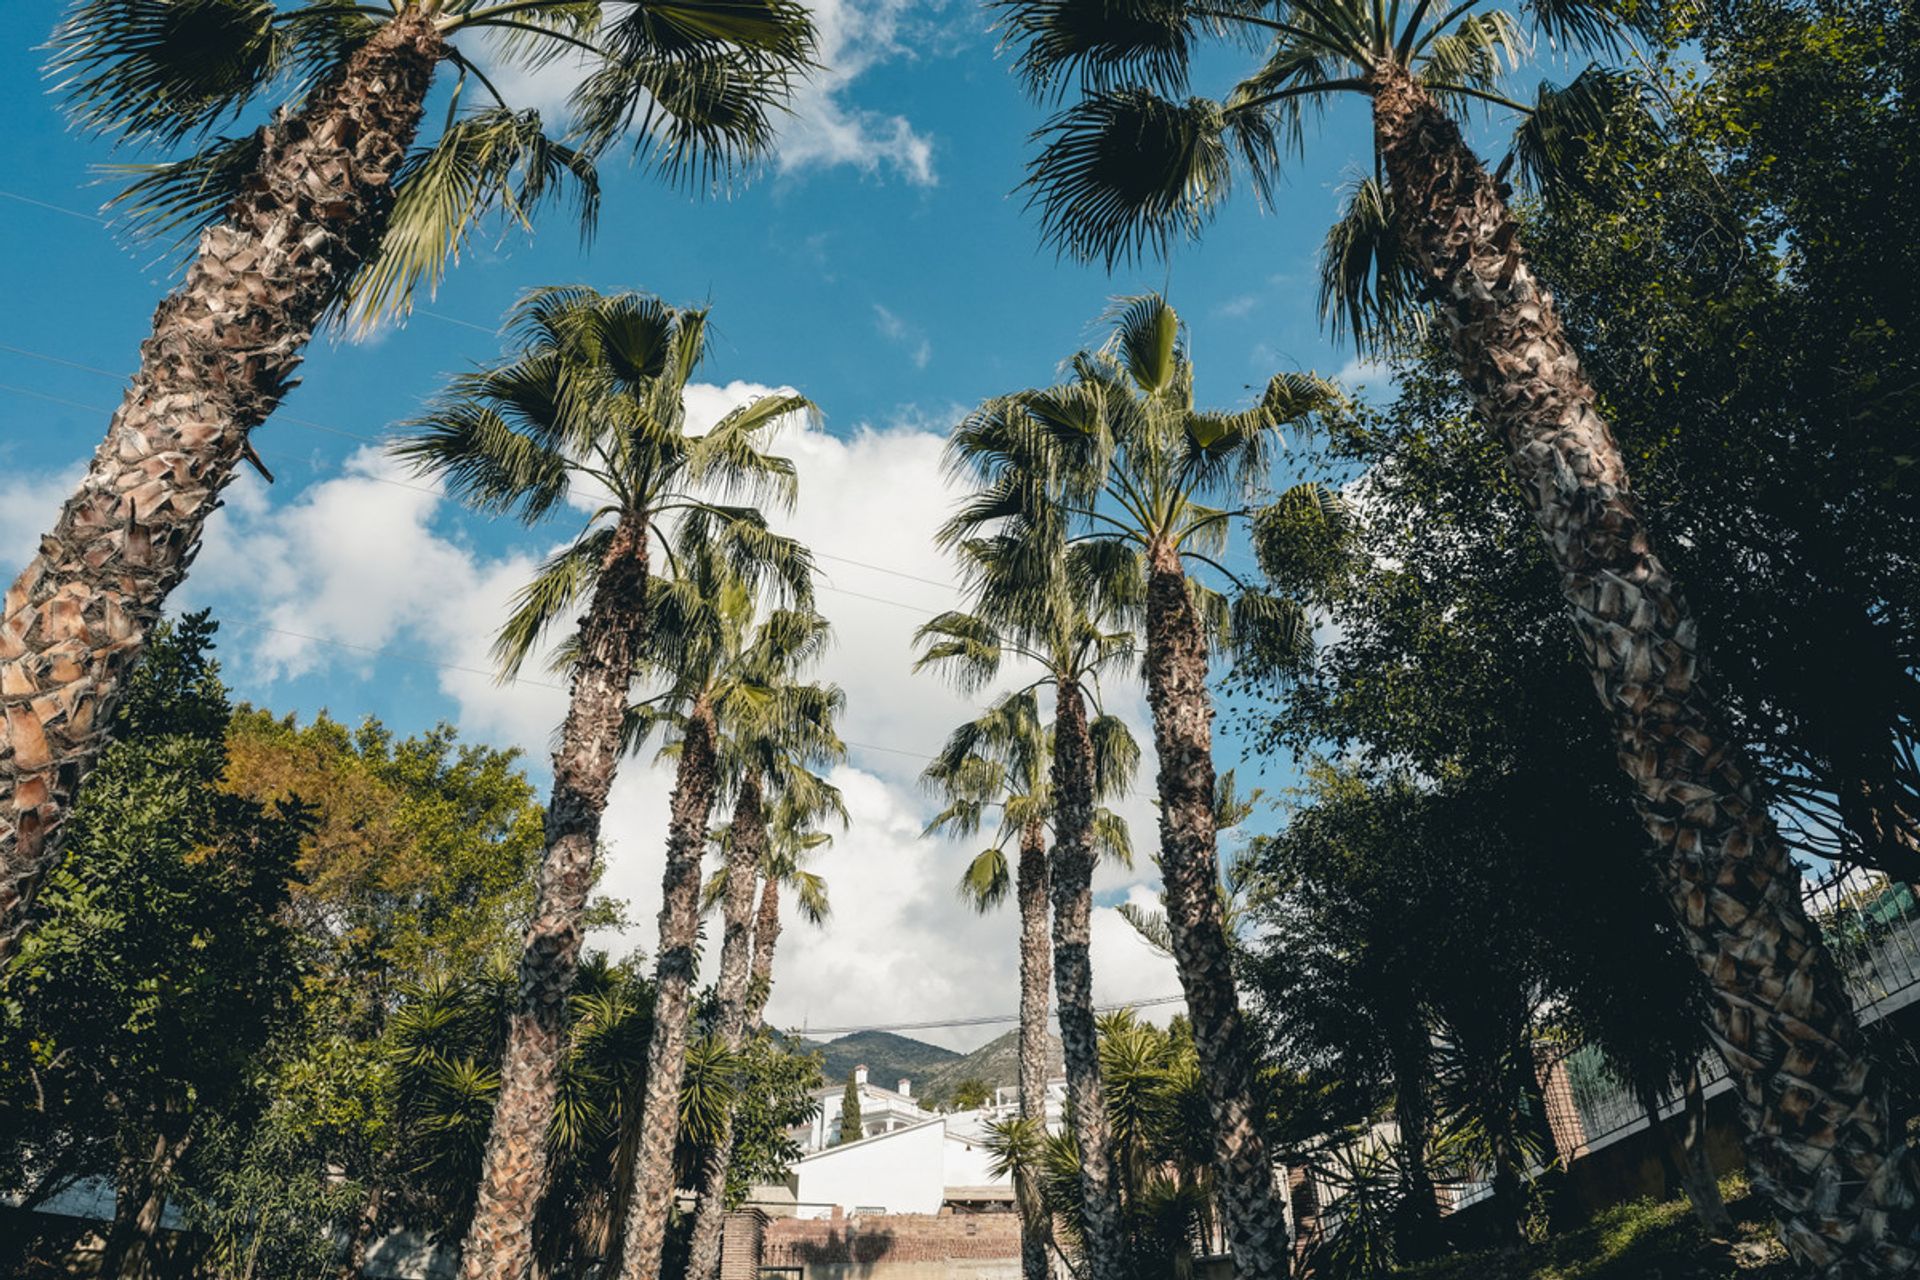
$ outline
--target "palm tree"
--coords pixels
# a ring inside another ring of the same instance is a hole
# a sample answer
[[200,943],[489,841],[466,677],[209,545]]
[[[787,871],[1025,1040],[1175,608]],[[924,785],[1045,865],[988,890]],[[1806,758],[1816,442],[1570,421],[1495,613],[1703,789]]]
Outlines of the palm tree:
[[1050,767],[1054,845],[1049,868],[1053,918],[1054,977],[1072,1123],[1081,1151],[1081,1230],[1090,1274],[1103,1278],[1117,1276],[1122,1262],[1120,1207],[1110,1157],[1093,1006],[1090,955],[1091,882],[1098,840],[1096,796],[1122,788],[1137,756],[1118,740],[1125,729],[1114,716],[1087,717],[1089,697],[1098,705],[1098,677],[1133,660],[1132,634],[1103,627],[1112,605],[1090,595],[1082,584],[1091,578],[1067,543],[1064,526],[1039,518],[1016,530],[1000,530],[1003,488],[1046,483],[1051,459],[1011,439],[990,450],[978,431],[976,413],[948,445],[953,467],[975,473],[985,485],[948,523],[941,537],[958,551],[972,588],[974,613],[947,612],[926,623],[916,635],[924,649],[915,669],[936,665],[966,692],[994,682],[1006,657],[1035,665],[1041,673],[1028,689],[1052,685],[1056,704]]
[[704,353],[706,311],[674,309],[649,296],[572,287],[533,290],[510,313],[517,348],[500,361],[459,377],[396,445],[395,455],[440,478],[473,509],[538,521],[578,487],[592,486],[606,496],[574,541],[547,561],[520,594],[494,645],[503,675],[513,677],[549,627],[587,606],[568,645],[571,684],[568,711],[554,755],[554,787],[546,818],[547,850],[539,871],[535,912],[521,956],[521,996],[514,1010],[476,1210],[463,1255],[463,1275],[520,1278],[530,1261],[528,1227],[547,1180],[546,1134],[564,1039],[564,1005],[576,967],[601,818],[617,765],[629,685],[641,665],[652,587],[647,556],[664,519],[728,547],[745,575],[778,577],[793,591],[807,591],[810,571],[804,550],[767,532],[757,509],[719,506],[698,494],[727,489],[790,498],[793,468],[758,444],[785,417],[808,406],[794,394],[766,396],[734,411],[704,436],[688,433],[682,394]]
[[[725,767],[732,777],[735,800],[732,819],[719,840],[724,853],[723,871],[710,883],[707,898],[721,903],[724,931],[712,1033],[729,1052],[737,1054],[756,1020],[752,974],[756,878],[772,859],[770,823],[764,798],[769,790],[810,822],[834,815],[845,825],[847,814],[839,790],[812,772],[814,766],[843,759],[845,751],[832,723],[845,701],[838,687],[798,684],[790,671],[766,674],[769,706],[756,708],[754,722],[737,727],[728,737]],[[703,1170],[691,1236],[687,1274],[690,1280],[717,1280],[732,1150],[732,1115],[723,1115]]]
[[[1234,521],[1253,514],[1246,505],[1209,506],[1221,496],[1244,505],[1265,479],[1283,426],[1331,409],[1338,401],[1331,386],[1307,374],[1276,375],[1254,408],[1230,414],[1199,411],[1193,404],[1193,374],[1178,317],[1162,297],[1149,295],[1119,301],[1110,313],[1115,331],[1105,348],[1073,357],[1073,380],[1055,388],[1022,392],[991,403],[960,429],[954,448],[996,477],[976,507],[982,515],[1026,527],[1070,526],[1084,566],[1079,581],[1101,581],[1100,594],[1140,605],[1145,617],[1147,694],[1155,722],[1162,871],[1170,937],[1215,1115],[1223,1217],[1239,1271],[1248,1276],[1284,1276],[1287,1266],[1284,1221],[1264,1141],[1256,1128],[1251,1049],[1239,1010],[1218,886],[1208,660],[1212,641],[1225,639],[1271,666],[1297,662],[1311,634],[1298,605],[1241,585],[1217,560]],[[1232,601],[1187,576],[1189,559],[1227,577],[1241,589]],[[1015,483],[1005,458],[1031,452],[1051,459],[1031,482]]]
[[821,816],[808,811],[790,792],[782,794],[773,805],[766,860],[760,869],[760,893],[754,919],[749,1021],[756,1032],[764,1025],[764,1012],[772,991],[773,961],[781,929],[781,889],[791,890],[802,918],[816,927],[823,926],[831,912],[825,879],[803,865],[812,852],[832,842],[832,835],[814,828]]
[[[1044,1126],[1048,1057],[1048,987],[1053,976],[1048,933],[1049,882],[1047,829],[1053,817],[1049,767],[1052,735],[1041,722],[1036,690],[1029,689],[1000,700],[978,718],[958,728],[921,776],[946,799],[946,806],[927,826],[926,835],[945,829],[960,837],[978,834],[988,810],[998,808],[1001,818],[995,840],[969,863],[958,888],[963,899],[982,913],[1003,904],[1011,886],[1004,846],[1011,840],[1017,844],[1017,906],[1020,920],[1019,1107],[1021,1118]],[[1022,1263],[1025,1280],[1046,1280],[1048,1273],[1049,1220],[1040,1185],[1023,1170],[1016,1170],[1016,1190],[1023,1216]],[[1116,720],[1091,734],[1096,746],[1119,750],[1128,758],[1120,762],[1096,762],[1095,773],[1117,791],[1129,783],[1139,752],[1124,724]],[[1117,860],[1131,864],[1131,851],[1124,820],[1103,808],[1094,815],[1096,839]]]
[[[1560,571],[1570,622],[1589,664],[1680,926],[1714,993],[1713,1034],[1738,1083],[1754,1184],[1771,1202],[1790,1251],[1803,1264],[1833,1274],[1891,1275],[1913,1266],[1916,1187],[1883,1069],[1869,1055],[1845,988],[1798,896],[1799,872],[1754,780],[1761,775],[1701,675],[1696,620],[1656,548],[1619,450],[1553,301],[1531,270],[1501,183],[1469,148],[1450,109],[1476,101],[1527,112],[1514,153],[1524,168],[1550,169],[1557,146],[1591,132],[1619,78],[1593,66],[1562,91],[1544,85],[1531,109],[1498,92],[1502,61],[1520,49],[1524,16],[1560,48],[1606,47],[1619,37],[1618,7],[1579,0],[1535,0],[1517,14],[1467,3],[1388,5],[1379,0],[1276,0],[1271,9],[1184,1],[1114,9],[1104,0],[1006,0],[1007,27],[1029,85],[1044,93],[1078,82],[1083,94],[1049,122],[1030,179],[1051,239],[1069,251],[1110,261],[1200,230],[1228,192],[1236,163],[1268,194],[1285,140],[1310,101],[1349,91],[1370,102],[1376,154],[1397,235],[1379,240],[1410,267],[1451,344],[1462,377],[1505,446],[1511,471]],[[1219,102],[1187,96],[1189,53],[1198,36],[1219,32],[1265,41],[1265,61]]]
[[[599,202],[595,158],[630,133],[671,181],[710,180],[765,152],[794,75],[808,64],[815,39],[808,8],[794,0],[394,0],[376,7],[333,0],[75,0],[53,37],[50,68],[77,127],[132,145],[193,150],[186,158],[145,167],[121,199],[135,228],[199,241],[183,281],[158,307],[136,371],[87,474],[3,602],[0,653],[11,670],[0,697],[0,964],[10,961],[79,785],[98,757],[128,672],[196,552],[204,525],[243,456],[260,465],[248,439],[290,389],[311,333],[331,316],[370,325],[405,312],[421,282],[432,289],[481,223],[496,213],[521,222],[571,188],[584,231],[592,230]],[[535,68],[562,56],[584,60],[586,71],[571,104],[580,126],[571,142],[549,137],[537,111],[511,107],[473,57],[473,37],[493,36],[492,68]],[[422,135],[424,108],[442,63],[457,73],[443,125]],[[261,125],[232,137],[215,134],[250,113]]]
[[[724,542],[710,536],[713,517],[702,511],[685,520],[670,578],[656,580],[645,666],[662,688],[629,711],[628,744],[636,748],[657,727],[669,736],[668,751],[677,757],[660,915],[654,1030],[648,1047],[647,1082],[621,1268],[625,1280],[651,1280],[659,1274],[676,1179],[677,1110],[697,963],[701,858],[715,797],[732,783],[746,808],[737,815],[731,843],[744,845],[744,872],[730,866],[730,919],[743,918],[764,843],[763,786],[791,786],[806,763],[836,758],[842,750],[831,724],[842,703],[837,687],[801,684],[793,676],[816,660],[829,639],[830,625],[811,609],[809,573],[795,580],[801,599],[795,608],[763,608],[761,594]],[[736,935],[734,953],[723,958],[724,982],[734,996],[727,1017],[736,1039],[744,1018],[744,989],[749,956]]]

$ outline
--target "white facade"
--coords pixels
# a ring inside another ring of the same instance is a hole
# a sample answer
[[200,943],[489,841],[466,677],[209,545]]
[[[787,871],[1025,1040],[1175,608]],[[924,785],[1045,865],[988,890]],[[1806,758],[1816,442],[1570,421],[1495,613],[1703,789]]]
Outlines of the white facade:
[[944,1120],[936,1117],[918,1124],[812,1153],[794,1164],[790,1176],[798,1217],[830,1217],[836,1206],[848,1214],[938,1214],[945,1199],[946,1135]]
[[[890,1090],[871,1084],[866,1066],[858,1066],[853,1074],[860,1099],[862,1138],[878,1136],[915,1126],[935,1117],[935,1113],[919,1106],[913,1097],[910,1079],[899,1079],[897,1088]],[[796,1133],[804,1152],[818,1152],[841,1144],[840,1124],[841,1103],[845,1090],[845,1082],[815,1091],[813,1095],[820,1105],[814,1121],[804,1133]]]

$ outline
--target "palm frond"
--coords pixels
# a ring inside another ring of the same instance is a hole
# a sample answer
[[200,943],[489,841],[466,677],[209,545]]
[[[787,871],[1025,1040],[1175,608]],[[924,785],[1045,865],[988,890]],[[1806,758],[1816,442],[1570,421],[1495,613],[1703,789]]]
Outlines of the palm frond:
[[1563,87],[1544,80],[1539,84],[1534,109],[1523,118],[1513,133],[1511,155],[1521,179],[1530,188],[1550,195],[1556,191],[1590,192],[1593,186],[1585,165],[1594,145],[1619,114],[1646,112],[1642,82],[1626,73],[1597,65],[1589,65],[1570,83]]
[[1064,92],[1071,84],[1094,92],[1142,84],[1165,93],[1184,93],[1195,36],[1202,24],[1182,0],[995,0],[1002,48],[1018,47],[1015,69],[1030,93],[1037,96]]
[[191,155],[169,162],[109,166],[106,172],[132,179],[109,204],[121,210],[120,222],[137,240],[170,238],[177,247],[193,244],[201,231],[222,218],[258,166],[264,147],[264,136],[258,131],[244,136],[214,138]]
[[471,507],[492,514],[516,513],[528,521],[540,518],[566,497],[571,472],[565,456],[507,424],[475,381],[459,380],[420,418],[403,425],[403,434],[388,448],[391,455],[412,465],[419,474],[436,474]]
[[508,619],[496,636],[492,652],[506,680],[515,677],[543,634],[570,609],[584,600],[597,580],[615,533],[610,527],[593,530],[543,563],[533,579],[514,595]]
[[571,190],[583,238],[590,238],[597,218],[599,195],[598,175],[588,154],[547,136],[538,111],[496,107],[470,113],[446,129],[432,145],[411,155],[396,176],[394,204],[378,248],[348,284],[343,300],[348,320],[362,330],[410,310],[415,292],[423,284],[431,297],[482,222],[496,212],[527,229],[538,206]]
[[1283,675],[1294,673],[1311,660],[1313,652],[1313,629],[1304,609],[1295,601],[1261,591],[1247,590],[1233,597],[1231,643],[1236,656],[1255,670],[1266,674]]
[[1178,103],[1138,87],[1093,92],[1050,118],[1036,134],[1042,149],[1030,163],[1025,184],[1031,205],[1039,205],[1045,240],[1067,256],[1113,265],[1149,252],[1162,253],[1177,239],[1196,237],[1212,219],[1231,187],[1233,155],[1222,105],[1199,97]]
[[1005,901],[1011,888],[1012,876],[1005,853],[996,845],[982,851],[971,860],[963,872],[958,885],[958,892],[962,899],[982,913],[995,908]]
[[289,52],[287,38],[275,24],[276,8],[272,0],[77,0],[52,35],[49,72],[73,122],[86,131],[120,136],[132,141],[170,145],[207,130],[237,112],[274,77]]
[[917,629],[914,642],[922,649],[914,667],[915,672],[935,665],[964,692],[976,691],[997,677],[1002,655],[1000,637],[991,625],[978,616],[957,611],[948,611],[937,616]]
[[1364,355],[1383,351],[1400,328],[1424,323],[1425,313],[1417,305],[1424,287],[1395,220],[1393,196],[1385,185],[1373,177],[1361,177],[1348,184],[1339,217],[1328,231],[1320,253],[1319,312],[1336,338],[1349,337]]

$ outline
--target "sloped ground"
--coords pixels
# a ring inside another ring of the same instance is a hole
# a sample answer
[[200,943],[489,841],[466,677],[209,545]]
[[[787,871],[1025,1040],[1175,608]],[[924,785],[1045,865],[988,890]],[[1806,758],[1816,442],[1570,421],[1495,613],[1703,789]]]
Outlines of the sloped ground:
[[1737,1224],[1732,1239],[1718,1240],[1707,1236],[1683,1199],[1659,1203],[1643,1199],[1604,1211],[1586,1226],[1513,1253],[1489,1251],[1458,1255],[1394,1273],[1409,1280],[1693,1280],[1787,1280],[1797,1274],[1789,1264],[1763,1208],[1748,1193],[1743,1179],[1735,1177],[1723,1181],[1722,1190]]

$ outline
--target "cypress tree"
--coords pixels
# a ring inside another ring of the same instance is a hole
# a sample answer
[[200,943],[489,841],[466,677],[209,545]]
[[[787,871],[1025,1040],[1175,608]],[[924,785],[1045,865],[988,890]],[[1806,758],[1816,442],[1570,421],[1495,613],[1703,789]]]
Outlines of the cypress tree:
[[856,1076],[850,1072],[843,1095],[838,1145],[857,1140],[862,1136],[863,1121]]

